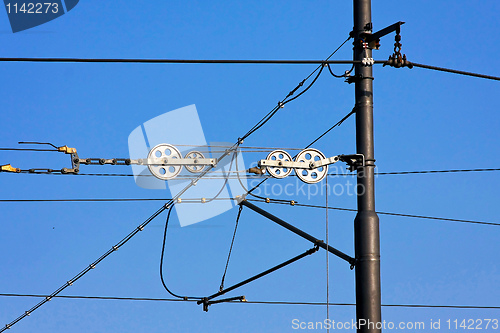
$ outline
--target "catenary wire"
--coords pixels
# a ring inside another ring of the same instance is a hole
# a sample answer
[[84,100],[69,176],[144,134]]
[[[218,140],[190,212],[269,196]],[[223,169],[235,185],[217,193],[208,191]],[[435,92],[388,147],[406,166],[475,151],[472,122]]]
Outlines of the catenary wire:
[[[409,214],[398,213],[377,211],[376,213],[382,215],[396,216],[403,217],[434,220],[453,222],[466,223],[487,225],[500,226],[500,223],[470,220],[458,219],[439,217]],[[308,204],[294,203],[293,206],[302,207],[325,209],[344,211],[357,212],[357,209],[344,208],[336,207],[327,207],[319,205],[312,205]],[[281,204],[290,204],[288,203],[275,201],[271,201],[268,203]],[[246,199],[250,201],[261,202],[267,203],[265,201],[253,199]]]
[[[125,58],[73,58],[51,57],[0,57],[0,62],[24,62],[59,63],[127,63],[150,64],[265,64],[286,65],[299,64],[297,65],[320,64],[328,63],[331,64],[359,64],[362,62],[358,60],[304,60],[282,59],[165,59]],[[386,61],[379,61],[380,65]]]
[[[500,168],[477,168],[475,169],[459,169],[437,170],[409,171],[381,172],[375,173],[376,176],[391,175],[425,174],[440,173],[457,173],[480,172],[487,172],[500,171]],[[109,177],[132,177],[136,176],[141,177],[155,177],[152,175],[138,175],[130,174],[108,173],[89,173],[67,174],[65,175],[58,172],[47,173],[29,172],[25,172],[23,173],[30,174],[57,175],[62,176],[86,176]],[[333,176],[337,177],[344,176],[357,176],[353,173],[331,173],[327,176]],[[226,179],[222,176],[207,176],[209,177],[204,177],[204,179]],[[261,177],[273,178],[270,176],[261,176],[245,175],[246,178],[263,178]],[[184,176],[185,179],[192,179],[192,176]],[[232,179],[236,179],[236,177],[228,176]]]
[[[42,298],[50,297],[54,298],[69,299],[92,300],[103,300],[126,301],[141,301],[164,302],[196,302],[196,300],[186,300],[174,298],[161,298],[139,297],[98,296],[68,295],[58,295],[54,296],[38,294],[3,293],[0,293],[0,297],[19,297]],[[489,309],[500,310],[500,306],[465,305],[443,305],[421,304],[382,304],[383,307],[423,308],[440,308],[463,309]],[[324,306],[328,303],[322,302],[286,301],[271,301],[261,300],[252,301],[247,300],[246,302],[227,302],[231,304],[256,304],[279,305],[294,305],[317,306]],[[355,303],[351,303],[329,302],[329,306],[355,306]]]
[[[0,199],[0,202],[12,203],[19,202],[23,203],[28,202],[131,202],[154,201],[169,201],[173,199],[169,198],[104,198],[100,199],[86,198],[74,198],[72,199]],[[378,211],[377,214],[423,219],[438,220],[454,222],[469,223],[478,224],[499,226],[500,223],[493,222],[457,219],[420,215],[389,212],[382,212]],[[294,206],[312,208],[317,208],[326,209],[326,206],[316,205],[302,204],[294,201]],[[189,198],[181,200],[184,203],[201,203],[202,198]],[[329,210],[335,210],[357,212],[357,210],[355,209],[336,207],[328,207]],[[278,203],[286,205],[290,205],[290,200],[282,200],[270,199],[270,203]],[[238,199],[236,198],[217,198],[214,200],[229,200],[233,201]],[[267,203],[263,200],[248,199],[246,200]]]
[[494,80],[500,81],[500,77],[482,74],[464,71],[446,68],[416,63],[412,62],[411,64],[415,67],[416,67],[433,70],[440,71],[469,76]]
[[0,333],[10,328],[17,323],[29,315],[54,297],[61,293],[64,290],[82,277],[97,266],[101,262],[112,253],[118,250],[122,246],[128,242],[134,235],[143,230],[146,226],[166,209],[166,206],[163,206],[160,208],[130,233],[88,266],[52,293],[48,295],[41,301],[18,317],[6,325],[2,328],[0,328]]
[[[360,60],[261,60],[246,60],[222,59],[218,60],[214,59],[140,59],[100,58],[67,58],[49,57],[45,58],[27,57],[1,57],[0,62],[34,62],[57,63],[123,63],[178,64],[281,64],[285,65],[298,64],[360,64]],[[428,65],[416,63],[410,63],[416,67],[433,70],[494,80],[500,80],[500,77],[464,71]],[[388,61],[378,60],[374,64],[384,64]]]
[[159,267],[159,271],[161,282],[166,291],[171,295],[179,299],[186,300],[198,300],[202,299],[202,297],[190,296],[181,296],[171,291],[166,284],[163,274],[163,269],[164,255],[167,236],[168,225],[169,223],[170,215],[173,209],[173,205],[169,208],[165,223],[165,227],[164,231],[162,248]]

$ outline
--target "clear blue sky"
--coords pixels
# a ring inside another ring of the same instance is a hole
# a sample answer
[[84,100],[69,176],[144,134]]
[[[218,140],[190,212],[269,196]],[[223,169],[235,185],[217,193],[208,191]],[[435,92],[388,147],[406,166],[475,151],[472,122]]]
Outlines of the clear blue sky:
[[[175,65],[0,63],[2,78],[0,123],[1,147],[16,147],[18,141],[45,141],[77,148],[81,157],[128,157],[127,137],[132,130],[152,117],[195,103],[208,141],[234,142],[315,68],[308,65]],[[353,26],[351,1],[253,1],[252,5],[226,1],[92,1],[81,1],[70,13],[36,28],[12,34],[5,11],[0,10],[1,57],[178,58],[235,59],[323,59],[345,40]],[[499,143],[498,82],[420,69],[381,68],[374,66],[375,154],[379,171],[486,168],[500,168]],[[162,205],[160,201],[120,203],[0,203],[1,230],[0,235],[0,293],[49,294],[101,255]],[[390,304],[500,305],[499,227],[396,217],[381,215],[382,303]],[[326,319],[325,306],[216,304],[206,313],[194,303],[147,302],[55,299],[15,326],[11,332],[258,332],[292,332],[292,320],[315,321]],[[401,20],[403,49],[410,61],[500,76],[498,60],[500,49],[496,36],[500,3],[494,0],[443,1],[385,1],[373,3],[374,31]],[[497,222],[499,172],[378,176],[376,190],[377,210],[382,211]],[[166,275],[172,289],[182,294],[207,295],[218,290],[238,210],[234,209],[193,227],[180,228],[174,215],[167,245]],[[165,215],[65,291],[66,295],[153,297],[168,297],[157,275]],[[252,146],[303,147],[353,109],[354,87],[325,73],[305,95],[285,107],[273,119],[244,143]],[[0,199],[129,198],[168,198],[169,192],[138,188],[130,177],[96,177],[4,174],[0,174]],[[309,243],[249,211],[243,211],[225,284],[230,285],[310,249]],[[326,298],[326,254],[322,251],[230,294],[253,300],[325,302]],[[500,310],[471,310],[383,308],[383,319],[390,321],[412,321],[449,320],[500,318]],[[267,204],[264,208],[324,240],[325,235],[325,210]],[[344,261],[330,256],[330,301],[354,303],[354,273]],[[67,165],[67,156],[52,153],[0,152],[0,163],[25,168],[60,168]],[[355,152],[354,119],[350,119],[314,145],[328,156]],[[353,212],[329,211],[330,244],[353,256]],[[34,298],[0,297],[0,325],[5,325],[39,301]],[[348,321],[355,317],[354,307],[330,307],[330,319]],[[393,52],[393,35],[385,37],[373,58],[384,61]],[[330,206],[356,208],[355,196],[329,196]],[[81,166],[81,172],[131,172],[129,167]],[[302,203],[324,204],[325,196],[293,197]],[[333,59],[352,59],[351,44],[346,44]],[[266,155],[249,153],[244,160],[257,161]],[[348,178],[332,178],[329,183],[345,185]],[[268,181],[295,184],[295,178]],[[338,73],[345,70],[344,66],[333,66]]]

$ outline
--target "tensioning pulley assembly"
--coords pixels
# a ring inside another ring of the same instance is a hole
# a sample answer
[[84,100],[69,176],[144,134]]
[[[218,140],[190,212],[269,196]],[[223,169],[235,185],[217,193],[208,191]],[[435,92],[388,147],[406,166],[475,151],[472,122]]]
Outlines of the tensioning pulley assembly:
[[[97,158],[79,158],[76,149],[65,146],[59,147],[49,144],[54,147],[56,151],[71,155],[72,168],[63,168],[59,170],[49,169],[33,169],[23,170],[7,165],[0,166],[0,172],[52,173],[73,174],[78,174],[80,165],[146,165],[153,176],[161,180],[170,180],[176,178],[181,172],[184,166],[189,173],[199,174],[217,166],[218,158],[206,158],[200,151],[194,150],[190,151],[183,157],[179,149],[170,144],[163,143],[155,146],[149,152],[147,158],[141,159],[131,159],[115,158],[111,159]],[[273,150],[265,159],[258,161],[258,168],[252,168],[246,171],[261,175],[266,172],[274,178],[281,179],[289,176],[294,170],[297,177],[302,181],[309,184],[318,183],[326,177],[329,165],[342,161],[347,163],[352,171],[366,164],[362,154],[344,155],[339,155],[327,158],[321,151],[311,148],[300,151],[294,159],[285,150]]]

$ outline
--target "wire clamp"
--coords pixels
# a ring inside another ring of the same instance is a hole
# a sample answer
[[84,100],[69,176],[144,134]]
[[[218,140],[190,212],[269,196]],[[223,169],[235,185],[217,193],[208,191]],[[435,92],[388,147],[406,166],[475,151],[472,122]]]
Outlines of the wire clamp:
[[247,194],[244,194],[240,196],[239,195],[235,196],[235,198],[237,202],[238,205],[240,205],[242,201],[243,203],[244,199],[245,201],[246,199]]
[[373,66],[375,62],[373,58],[363,58],[362,61],[362,65],[366,67],[369,66]]

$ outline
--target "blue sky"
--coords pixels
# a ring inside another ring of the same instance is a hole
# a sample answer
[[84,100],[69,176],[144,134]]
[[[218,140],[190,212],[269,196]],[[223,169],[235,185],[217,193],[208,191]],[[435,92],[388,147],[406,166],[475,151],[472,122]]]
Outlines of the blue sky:
[[[81,157],[128,157],[127,138],[131,131],[145,121],[172,110],[195,103],[208,142],[234,142],[315,68],[309,65],[196,65],[1,63],[0,115],[1,147],[16,147],[18,141],[45,141],[77,148]],[[12,34],[5,11],[0,13],[1,57],[162,58],[219,59],[323,59],[345,40],[352,27],[352,2],[316,1],[253,1],[252,5],[235,2],[172,1],[81,1],[70,13],[39,27]],[[374,66],[375,152],[379,172],[419,170],[494,168],[500,167],[497,103],[498,82],[421,69],[396,69]],[[380,215],[383,304],[435,304],[500,306],[499,227]],[[2,230],[0,237],[0,293],[49,294],[115,244],[162,205],[158,201],[146,202],[64,203],[0,203]],[[230,304],[214,304],[207,313],[194,303],[182,303],[55,299],[12,328],[17,332],[100,332],[104,331],[193,332],[292,332],[292,320],[315,321],[326,319],[325,306]],[[374,31],[401,20],[403,49],[410,61],[500,76],[496,59],[500,49],[491,32],[498,30],[499,1],[379,2],[373,4]],[[376,180],[377,210],[381,211],[497,222],[499,172],[378,176]],[[167,247],[166,274],[171,288],[183,294],[208,295],[218,290],[238,210],[234,209],[192,227],[180,228],[176,216],[172,218]],[[64,292],[68,295],[169,298],[161,284],[158,269],[165,215],[160,216],[131,241]],[[324,72],[308,92],[281,110],[271,121],[244,142],[247,146],[303,147],[353,109],[354,87]],[[101,177],[0,174],[0,199],[128,198],[169,198],[168,191],[140,189],[130,177]],[[225,285],[231,285],[309,249],[311,244],[248,210],[243,210]],[[326,254],[322,251],[231,293],[252,300],[321,302],[326,300]],[[471,310],[383,308],[383,319],[390,321],[412,321],[449,320],[500,318],[499,310]],[[323,240],[325,236],[325,210],[266,204],[267,210]],[[330,302],[354,303],[354,274],[345,262],[330,255]],[[67,156],[51,153],[1,151],[0,162],[25,169],[34,167],[59,168],[67,166]],[[353,256],[353,212],[329,211],[329,243]],[[353,117],[313,146],[329,156],[356,152]],[[39,301],[34,298],[0,297],[0,326],[9,322]],[[355,317],[354,307],[331,306],[330,319],[348,321]],[[81,172],[130,173],[129,166],[81,166]],[[392,35],[385,37],[373,58],[384,61],[394,51]],[[331,207],[356,208],[354,195],[328,196]],[[319,195],[309,197],[299,194],[293,198],[302,203],[323,205],[326,197]],[[352,51],[348,42],[333,59],[352,59]],[[303,186],[292,177],[267,183]],[[329,183],[345,186],[350,177],[330,177]],[[268,154],[247,153],[244,161],[258,161]],[[336,72],[344,72],[346,66],[333,66]]]

